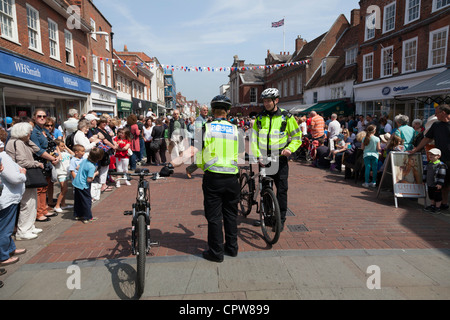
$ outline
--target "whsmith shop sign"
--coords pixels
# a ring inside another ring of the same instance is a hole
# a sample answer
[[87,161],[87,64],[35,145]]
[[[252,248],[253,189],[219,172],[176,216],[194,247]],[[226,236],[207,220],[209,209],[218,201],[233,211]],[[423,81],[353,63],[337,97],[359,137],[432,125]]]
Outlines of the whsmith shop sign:
[[36,63],[30,61],[8,53],[0,51],[0,74],[37,82],[43,84],[71,90],[88,94],[91,94],[91,85],[89,80],[76,76]]

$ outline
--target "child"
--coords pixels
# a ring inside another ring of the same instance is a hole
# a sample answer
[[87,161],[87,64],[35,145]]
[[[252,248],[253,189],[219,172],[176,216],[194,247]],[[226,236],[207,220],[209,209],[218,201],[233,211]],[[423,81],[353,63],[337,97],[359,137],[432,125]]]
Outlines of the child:
[[[125,128],[121,128],[117,131],[117,135],[114,141],[118,146],[116,150],[115,156],[116,160],[116,168],[117,172],[125,172],[125,178],[128,171],[129,159],[128,151],[131,147],[132,142],[130,130]],[[116,188],[120,188],[120,177],[116,183]],[[125,182],[128,186],[132,184],[127,180]]]
[[66,206],[65,202],[66,198],[66,194],[68,189],[68,181],[70,180],[69,173],[69,168],[71,160],[74,154],[69,148],[67,148],[62,140],[55,140],[57,147],[57,153],[58,151],[60,161],[58,163],[55,167],[56,172],[57,176],[57,180],[59,181],[61,190],[58,196],[56,204],[54,208],[54,212],[61,213],[63,210],[73,208],[73,206]]
[[427,152],[430,160],[424,170],[424,177],[423,175],[424,182],[428,187],[428,194],[431,201],[431,205],[423,209],[433,214],[439,214],[441,210],[442,194],[442,188],[444,184],[446,175],[447,168],[446,164],[441,161],[440,162],[441,152],[438,148],[434,148]]
[[73,182],[74,192],[74,211],[75,219],[84,221],[82,223],[90,223],[98,219],[93,218],[91,209],[92,205],[91,190],[91,184],[94,179],[99,173],[96,169],[96,165],[103,157],[104,151],[95,147],[90,152],[88,158],[82,161],[79,167],[79,169]]
[[336,163],[335,157],[336,159],[336,154],[342,152],[346,150],[348,144],[346,144],[344,135],[343,134],[339,134],[337,137],[337,139],[335,141],[335,149],[331,151],[332,161],[329,163],[334,164]]
[[84,146],[80,145],[75,145],[73,148],[74,156],[71,160],[69,168],[69,174],[72,181],[74,180],[78,172],[80,163],[84,160],[85,149]]
[[[376,181],[378,168],[378,164],[379,152],[381,151],[381,147],[380,138],[375,136],[376,130],[376,126],[373,125],[369,125],[366,130],[368,135],[363,139],[362,148],[364,151],[363,155],[365,167],[365,183],[361,186],[366,187],[376,187]],[[369,183],[371,170],[372,172],[372,183]]]

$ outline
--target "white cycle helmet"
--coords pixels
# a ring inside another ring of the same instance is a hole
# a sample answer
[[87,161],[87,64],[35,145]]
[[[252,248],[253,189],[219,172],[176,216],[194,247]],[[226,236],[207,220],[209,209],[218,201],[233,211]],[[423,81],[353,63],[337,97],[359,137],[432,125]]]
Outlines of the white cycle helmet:
[[280,98],[280,94],[278,89],[274,88],[267,88],[269,89],[264,90],[261,95],[261,99],[275,99]]

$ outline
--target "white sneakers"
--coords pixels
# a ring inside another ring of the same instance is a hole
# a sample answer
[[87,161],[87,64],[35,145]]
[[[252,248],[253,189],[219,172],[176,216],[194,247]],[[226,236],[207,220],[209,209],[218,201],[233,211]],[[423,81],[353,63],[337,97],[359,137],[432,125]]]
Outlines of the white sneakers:
[[131,186],[131,182],[127,180],[125,182],[127,186]]
[[16,241],[26,240],[30,240],[34,239],[38,237],[38,235],[33,233],[28,233],[21,236],[17,236],[17,234],[15,237]]
[[366,188],[373,187],[371,188],[376,188],[376,183],[363,183],[362,186]]
[[117,181],[116,184],[116,188],[120,188],[121,186],[120,181]]

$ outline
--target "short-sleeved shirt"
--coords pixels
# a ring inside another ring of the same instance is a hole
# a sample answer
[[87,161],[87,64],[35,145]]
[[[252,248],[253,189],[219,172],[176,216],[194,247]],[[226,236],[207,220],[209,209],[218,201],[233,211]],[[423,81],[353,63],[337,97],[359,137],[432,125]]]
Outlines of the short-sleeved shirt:
[[434,123],[426,134],[425,136],[430,139],[434,139],[436,148],[440,150],[442,154],[440,160],[444,162],[450,161],[450,122],[439,122]]
[[77,175],[78,171],[78,169],[77,169],[80,164],[84,159],[85,158],[79,158],[73,157],[70,162],[69,169],[69,175],[71,171],[75,172],[75,175]]
[[324,133],[325,122],[322,116],[317,115],[311,119],[311,131],[312,137],[316,139],[321,137],[325,134]]
[[81,162],[80,167],[76,176],[76,177],[72,183],[72,184],[75,188],[83,190],[88,189],[90,189],[90,185],[87,181],[88,178],[93,178],[96,170],[96,165],[86,159]]

